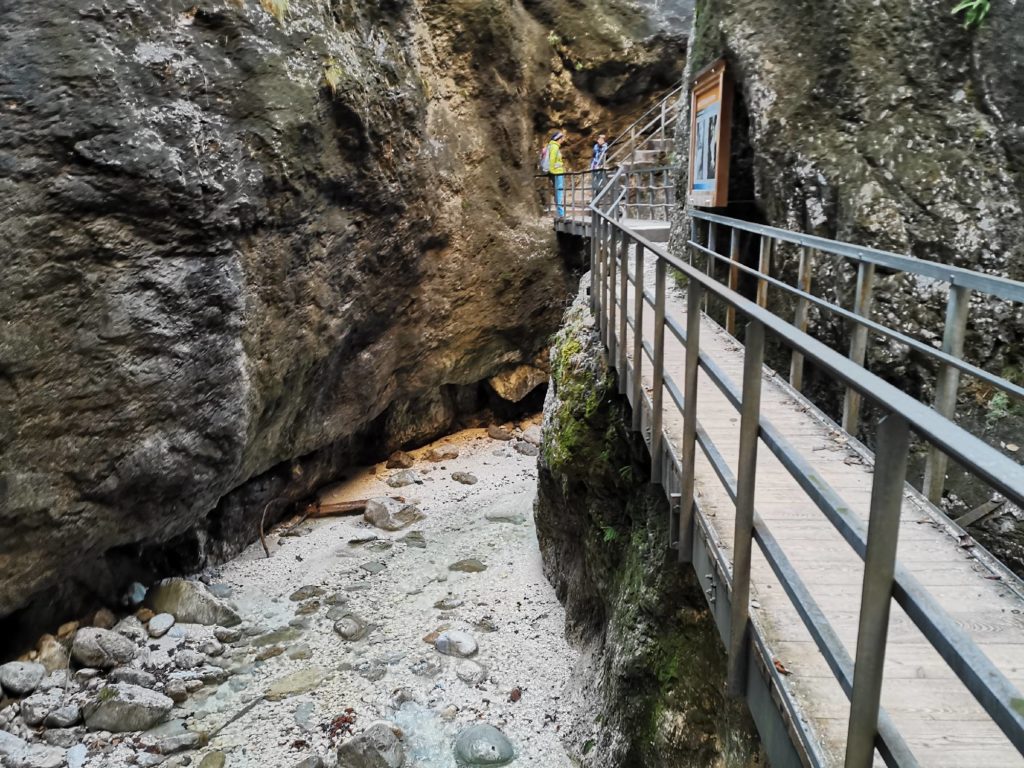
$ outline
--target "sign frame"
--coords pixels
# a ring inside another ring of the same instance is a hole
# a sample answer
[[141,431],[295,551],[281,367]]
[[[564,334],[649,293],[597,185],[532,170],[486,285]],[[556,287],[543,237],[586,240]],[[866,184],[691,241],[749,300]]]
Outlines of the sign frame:
[[717,59],[694,76],[691,88],[688,196],[690,204],[696,207],[722,208],[728,205],[729,175],[733,97],[733,85],[728,73],[725,59]]

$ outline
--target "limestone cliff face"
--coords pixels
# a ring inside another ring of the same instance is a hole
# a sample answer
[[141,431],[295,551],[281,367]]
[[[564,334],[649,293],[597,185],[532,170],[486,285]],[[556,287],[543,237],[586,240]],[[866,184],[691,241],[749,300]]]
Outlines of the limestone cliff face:
[[744,767],[762,764],[756,734],[742,703],[725,696],[725,654],[693,571],[675,562],[675,552],[668,547],[668,505],[660,488],[649,484],[649,459],[641,441],[626,428],[624,403],[604,362],[599,339],[584,295],[571,308],[552,350],[552,384],[547,396],[535,518],[546,573],[566,607],[567,635],[582,653],[567,696],[574,706],[571,727],[561,729],[568,749],[583,764],[600,768]]
[[[377,451],[431,437],[477,403],[481,382],[507,368],[534,361],[558,323],[569,289],[548,228],[537,220],[532,182],[534,149],[553,84],[567,71],[543,23],[517,0],[337,2],[294,0],[281,23],[253,3],[178,1],[105,5],[86,0],[13,0],[0,6],[0,229],[5,268],[0,303],[0,618],[45,593],[50,604],[85,587],[107,596],[131,568],[225,556],[252,538],[264,502],[277,495],[298,496],[365,449]],[[660,38],[636,43],[637,70],[657,82],[679,50]],[[566,90],[560,108],[583,126],[609,114],[592,94]],[[543,3],[557,17],[569,3]]]

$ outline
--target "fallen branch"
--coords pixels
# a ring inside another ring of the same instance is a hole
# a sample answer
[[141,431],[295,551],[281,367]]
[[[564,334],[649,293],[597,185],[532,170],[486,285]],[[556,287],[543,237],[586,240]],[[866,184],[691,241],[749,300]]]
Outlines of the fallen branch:
[[265,552],[266,557],[269,558],[270,556],[269,548],[266,542],[265,529],[265,522],[267,513],[271,506],[277,502],[284,501],[290,501],[284,497],[278,497],[269,501],[265,506],[262,513],[259,530],[259,534],[261,543]]

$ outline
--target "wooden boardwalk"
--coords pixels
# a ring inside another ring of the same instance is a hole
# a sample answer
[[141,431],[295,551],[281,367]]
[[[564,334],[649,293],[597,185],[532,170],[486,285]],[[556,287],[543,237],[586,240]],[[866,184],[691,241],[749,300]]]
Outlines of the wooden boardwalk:
[[[905,487],[897,557],[1018,689],[1024,688],[1024,585],[1011,573],[962,538],[961,533],[909,485]],[[931,768],[995,768],[1024,766],[1024,759],[897,604],[893,600],[881,703],[921,765]],[[761,440],[758,450],[755,508],[793,564],[852,657],[855,653],[864,564]],[[850,703],[773,572],[755,544],[752,568],[751,617],[797,707],[800,721],[826,765],[843,765]],[[872,488],[873,456],[767,367],[764,372],[761,411],[866,525]],[[702,369],[698,382],[698,420],[737,477],[740,415]],[[698,451],[695,475],[697,504],[720,549],[731,552],[735,506],[704,454]],[[742,381],[743,347],[707,316],[702,316],[700,347],[738,387]],[[665,375],[683,390],[685,348],[671,332],[665,332]],[[682,416],[666,386],[663,402],[664,431],[677,457],[681,454]],[[685,327],[686,309],[683,292],[670,286],[665,311]],[[643,340],[654,339],[653,307],[644,303]],[[643,354],[640,367],[648,397],[653,379],[651,361]],[[650,288],[655,282],[653,259],[647,259],[644,284]],[[634,370],[632,329],[626,329],[629,369]],[[633,281],[631,276],[627,313],[633,325]],[[617,302],[616,317],[624,310]]]

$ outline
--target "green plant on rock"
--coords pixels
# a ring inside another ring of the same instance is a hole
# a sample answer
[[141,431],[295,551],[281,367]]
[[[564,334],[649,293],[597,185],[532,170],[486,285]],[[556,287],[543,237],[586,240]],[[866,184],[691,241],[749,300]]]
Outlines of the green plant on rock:
[[610,543],[615,541],[619,538],[619,534],[617,530],[611,526],[604,524],[606,525],[601,525],[602,539],[605,543]]
[[340,83],[343,73],[342,69],[332,57],[324,64],[324,80],[333,97],[336,96],[338,87]]
[[952,10],[953,15],[963,14],[964,28],[979,27],[987,16],[990,10],[990,0],[962,0]]

